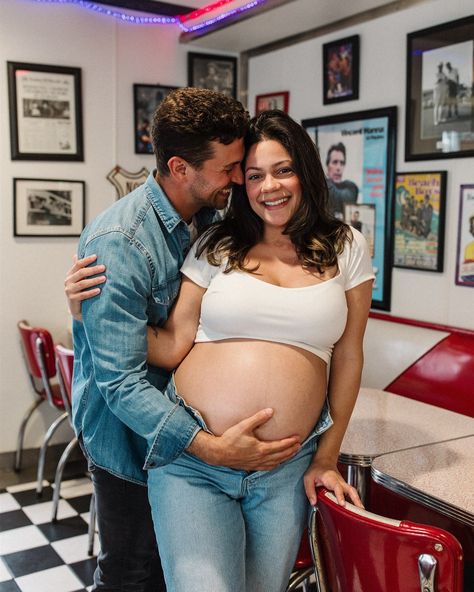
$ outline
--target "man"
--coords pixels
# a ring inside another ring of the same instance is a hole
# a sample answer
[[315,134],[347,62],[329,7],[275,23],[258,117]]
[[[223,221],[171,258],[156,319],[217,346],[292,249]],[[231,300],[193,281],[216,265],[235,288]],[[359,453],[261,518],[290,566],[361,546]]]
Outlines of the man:
[[[107,278],[100,297],[84,301],[82,305],[82,323],[74,321],[75,367],[73,389],[73,423],[89,461],[96,499],[101,551],[94,579],[94,590],[154,591],[164,590],[162,575],[154,578],[150,572],[150,559],[154,552],[155,544],[146,487],[146,470],[170,462],[185,450],[207,462],[250,471],[274,467],[294,454],[298,447],[295,437],[273,442],[258,441],[253,431],[271,417],[271,410],[263,410],[217,437],[204,432],[184,408],[171,402],[161,393],[169,374],[157,368],[147,366],[147,325],[159,326],[164,323],[179,289],[180,279],[179,269],[190,246],[189,223],[194,222],[198,229],[212,220],[216,210],[226,207],[233,185],[242,183],[243,138],[248,124],[248,115],[237,101],[210,90],[189,88],[175,90],[165,98],[154,115],[151,135],[158,166],[144,184],[106,210],[85,229],[80,239],[78,255],[97,260],[107,268]],[[66,280],[66,293],[72,302],[82,300],[78,291],[91,286],[91,279],[77,283],[86,271],[76,264]]]
[[428,237],[431,231],[433,214],[433,207],[430,202],[430,195],[425,193],[423,204],[422,202],[420,216],[421,218],[420,233],[424,238]]
[[346,162],[346,149],[344,143],[340,142],[331,146],[328,151],[326,160],[327,172],[327,179],[329,194],[329,206],[330,210],[336,218],[344,220],[344,204],[357,204],[358,189],[357,185],[349,180],[343,180],[343,175]]
[[448,117],[458,117],[458,98],[459,78],[459,74],[458,69],[452,66],[450,62],[446,63],[447,70],[446,77],[447,75],[448,93]]
[[360,232],[362,232],[362,222],[360,219],[360,214],[359,210],[355,210],[352,215],[350,221],[350,225],[354,228]]

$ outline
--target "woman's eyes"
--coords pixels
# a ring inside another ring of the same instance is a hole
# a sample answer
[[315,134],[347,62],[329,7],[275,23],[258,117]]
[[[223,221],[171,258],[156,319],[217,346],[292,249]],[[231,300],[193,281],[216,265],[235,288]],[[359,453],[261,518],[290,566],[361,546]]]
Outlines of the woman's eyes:
[[[287,176],[292,174],[294,170],[290,167],[283,167],[277,170],[272,174],[277,177],[280,176]],[[264,178],[264,174],[260,173],[254,173],[247,176],[247,181],[256,181],[260,180]]]

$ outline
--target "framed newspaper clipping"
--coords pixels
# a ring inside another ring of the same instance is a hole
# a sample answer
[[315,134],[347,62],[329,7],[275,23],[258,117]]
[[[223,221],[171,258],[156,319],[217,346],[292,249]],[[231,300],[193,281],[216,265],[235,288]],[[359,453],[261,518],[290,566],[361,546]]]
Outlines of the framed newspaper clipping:
[[12,160],[37,160],[84,161],[81,92],[81,70],[77,68],[16,62],[8,62],[11,153]]

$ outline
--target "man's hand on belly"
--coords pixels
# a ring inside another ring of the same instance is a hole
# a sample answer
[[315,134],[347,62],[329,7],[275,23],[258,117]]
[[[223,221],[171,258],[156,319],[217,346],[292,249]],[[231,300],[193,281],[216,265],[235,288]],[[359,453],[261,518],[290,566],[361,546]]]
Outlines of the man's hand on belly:
[[210,464],[224,466],[231,468],[249,471],[272,469],[296,454],[300,448],[299,436],[293,436],[273,441],[262,441],[255,436],[255,430],[269,420],[273,414],[273,409],[264,409],[229,428],[220,436],[214,436],[202,430],[198,432],[187,450],[191,454]]

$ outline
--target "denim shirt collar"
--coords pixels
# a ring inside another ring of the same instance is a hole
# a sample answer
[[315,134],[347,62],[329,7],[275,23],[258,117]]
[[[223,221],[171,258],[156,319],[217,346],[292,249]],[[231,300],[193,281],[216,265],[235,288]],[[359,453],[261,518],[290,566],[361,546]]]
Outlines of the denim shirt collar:
[[[177,228],[180,223],[186,224],[181,215],[177,212],[164,191],[158,183],[155,177],[157,172],[155,168],[149,175],[145,183],[146,189],[146,193],[163,224],[170,234]],[[198,228],[201,228],[215,220],[216,216],[216,211],[211,208],[202,208],[195,216]]]

